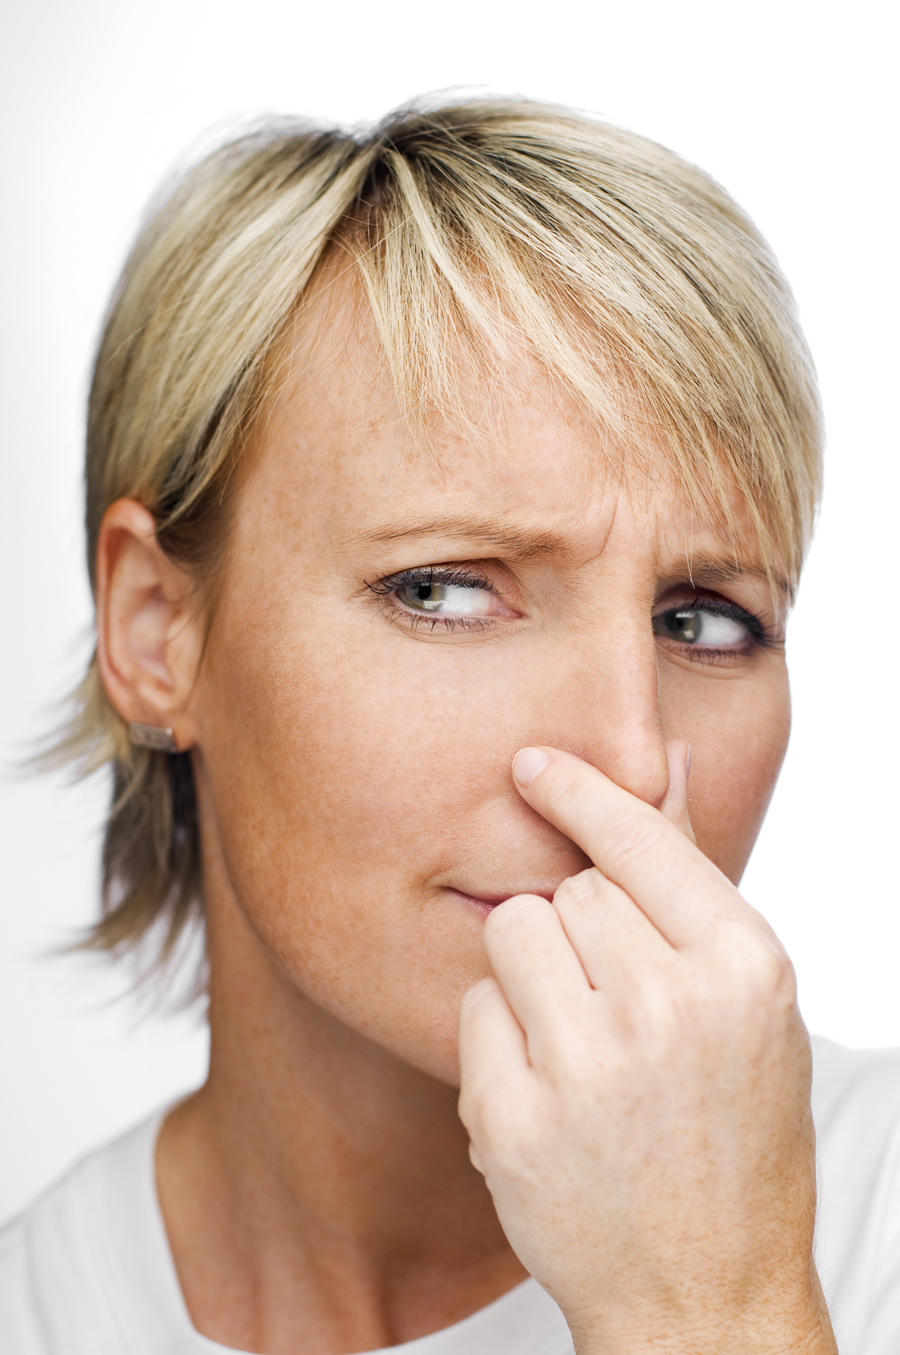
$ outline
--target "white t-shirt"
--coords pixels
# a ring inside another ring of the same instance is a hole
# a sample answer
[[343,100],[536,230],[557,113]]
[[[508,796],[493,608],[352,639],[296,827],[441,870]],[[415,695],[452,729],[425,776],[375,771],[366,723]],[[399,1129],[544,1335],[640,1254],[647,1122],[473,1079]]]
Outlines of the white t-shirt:
[[[180,1291],[157,1200],[154,1173],[154,1149],[161,1113],[88,1157],[0,1235],[0,1352],[4,1355],[235,1355],[232,1351],[198,1334],[192,1326]],[[817,1262],[842,1355],[900,1355],[900,1051],[850,1051],[818,1038],[814,1043],[813,1107],[817,1130],[820,1189],[816,1248]],[[571,1338],[557,1306],[531,1279],[457,1325],[392,1349],[393,1355],[572,1355]]]

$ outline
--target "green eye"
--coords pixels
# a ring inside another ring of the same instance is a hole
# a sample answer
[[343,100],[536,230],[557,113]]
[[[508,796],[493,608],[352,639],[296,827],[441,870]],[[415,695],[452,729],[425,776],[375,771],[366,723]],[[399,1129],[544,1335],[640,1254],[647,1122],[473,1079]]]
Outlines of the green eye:
[[397,588],[395,595],[399,603],[411,612],[421,615],[435,615],[446,618],[485,617],[501,614],[504,609],[498,598],[482,586],[472,583],[439,582],[426,579],[414,579]]
[[656,635],[683,644],[714,649],[737,649],[746,644],[749,637],[748,627],[735,617],[702,608],[685,606],[670,609],[653,618],[653,630]]
[[414,583],[398,590],[398,597],[401,602],[415,610],[429,612],[438,610],[446,603],[447,585],[436,583]]

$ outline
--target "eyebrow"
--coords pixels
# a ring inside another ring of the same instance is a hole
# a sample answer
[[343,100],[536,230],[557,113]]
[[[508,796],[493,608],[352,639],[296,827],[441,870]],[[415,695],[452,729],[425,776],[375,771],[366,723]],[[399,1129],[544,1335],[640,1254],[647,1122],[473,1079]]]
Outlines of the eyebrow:
[[356,539],[366,544],[382,545],[413,538],[438,536],[456,538],[496,547],[516,559],[526,559],[554,554],[571,555],[571,548],[562,536],[551,532],[537,532],[502,526],[495,522],[479,522],[469,517],[457,518],[447,514],[399,526],[388,525],[362,534]]
[[[383,545],[414,538],[437,537],[452,538],[494,547],[516,560],[526,560],[543,556],[572,556],[572,548],[564,537],[554,532],[536,532],[501,525],[494,521],[479,522],[468,516],[439,515],[411,523],[406,520],[403,526],[388,524],[360,535],[356,540],[369,545]],[[686,553],[685,566],[691,584],[728,584],[751,578],[774,584],[789,600],[793,600],[794,590],[786,579],[769,573],[761,564],[737,559],[726,561],[704,552]]]
[[780,575],[769,573],[762,565],[738,560],[726,562],[704,553],[687,555],[686,565],[691,583],[700,582],[714,584],[729,584],[749,577],[768,583],[773,583],[788,599],[793,600],[794,590],[788,581]]

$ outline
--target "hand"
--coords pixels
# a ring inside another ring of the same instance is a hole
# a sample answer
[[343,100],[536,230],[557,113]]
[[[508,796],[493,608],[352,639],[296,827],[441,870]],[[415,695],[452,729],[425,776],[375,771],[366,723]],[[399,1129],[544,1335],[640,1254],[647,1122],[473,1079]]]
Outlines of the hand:
[[551,903],[537,896],[518,895],[495,908],[485,922],[485,943],[494,974],[466,993],[460,1014],[461,1116],[470,1135],[472,1160],[485,1175],[503,1228],[524,1265],[560,1305],[581,1355],[699,1352],[835,1352],[835,1346],[812,1258],[815,1193],[814,1134],[810,1112],[811,1049],[797,1006],[793,967],[770,927],[695,845],[689,835],[684,743],[667,744],[672,785],[661,811],[644,803],[574,756],[549,748],[518,753],[514,767],[523,799],[585,851],[596,866],[563,882]]

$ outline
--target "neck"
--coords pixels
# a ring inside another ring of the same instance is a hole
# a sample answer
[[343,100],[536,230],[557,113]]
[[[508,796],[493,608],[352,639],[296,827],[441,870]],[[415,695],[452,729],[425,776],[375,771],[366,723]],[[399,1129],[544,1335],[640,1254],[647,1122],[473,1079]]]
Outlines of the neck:
[[526,1277],[501,1231],[486,1184],[469,1162],[467,1135],[457,1116],[457,1090],[412,1067],[335,1018],[299,992],[281,974],[234,904],[221,905],[209,917],[211,1059],[208,1083],[169,1117],[159,1139],[158,1170],[161,1203],[188,1309],[198,1331],[227,1345],[267,1351],[301,1348],[308,1352],[373,1349],[410,1340],[463,1319]]

